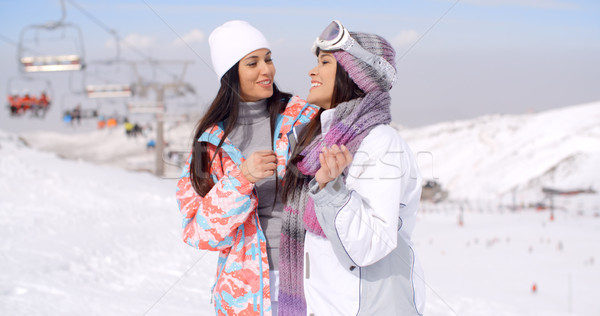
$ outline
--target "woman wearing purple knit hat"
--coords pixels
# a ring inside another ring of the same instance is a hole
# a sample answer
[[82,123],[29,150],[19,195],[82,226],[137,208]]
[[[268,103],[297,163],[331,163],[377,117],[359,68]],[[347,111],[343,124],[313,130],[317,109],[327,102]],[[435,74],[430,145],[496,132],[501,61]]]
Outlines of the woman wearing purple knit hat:
[[348,31],[339,21],[333,21],[316,40],[313,48],[318,60],[317,66],[310,71],[311,87],[307,101],[321,107],[319,118],[291,130],[297,144],[288,163],[282,192],[285,202],[282,236],[282,251],[280,258],[279,315],[422,315],[424,307],[425,291],[422,271],[410,239],[415,223],[421,192],[421,176],[415,159],[408,145],[389,124],[391,120],[389,91],[395,80],[395,51],[385,39],[377,35]]

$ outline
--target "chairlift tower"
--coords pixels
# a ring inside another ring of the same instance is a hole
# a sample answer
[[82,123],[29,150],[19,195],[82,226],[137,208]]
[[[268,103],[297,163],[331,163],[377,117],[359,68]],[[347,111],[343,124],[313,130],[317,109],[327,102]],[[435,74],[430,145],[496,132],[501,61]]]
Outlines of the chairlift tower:
[[173,82],[163,83],[152,82],[146,84],[137,70],[136,62],[132,64],[137,77],[136,89],[136,93],[142,96],[146,96],[149,90],[153,90],[156,95],[156,99],[154,103],[145,103],[139,104],[129,103],[128,110],[132,113],[150,113],[155,115],[156,127],[156,145],[155,174],[158,176],[164,176],[164,130],[165,114],[166,110],[164,101],[166,92],[173,92],[180,95],[184,95],[190,93],[195,94],[195,91],[191,85],[183,81],[188,65],[193,61],[158,61],[154,60],[150,62],[155,67],[164,64],[183,64],[182,73]]
[[584,189],[579,188],[573,189],[559,189],[547,187],[542,187],[542,192],[544,193],[550,204],[550,213],[551,211],[550,220],[554,220],[554,196],[571,196],[581,194],[596,194],[597,192],[591,187]]

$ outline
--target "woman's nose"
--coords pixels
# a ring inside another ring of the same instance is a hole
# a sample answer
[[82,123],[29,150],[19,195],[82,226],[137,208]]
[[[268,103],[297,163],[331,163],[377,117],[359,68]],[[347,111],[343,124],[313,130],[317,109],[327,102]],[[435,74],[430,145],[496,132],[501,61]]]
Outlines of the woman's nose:
[[317,67],[315,66],[314,68],[310,69],[308,74],[309,76],[310,77],[315,76],[317,73]]
[[260,73],[263,74],[271,76],[273,72],[273,67],[269,67],[268,63],[262,62],[260,64]]

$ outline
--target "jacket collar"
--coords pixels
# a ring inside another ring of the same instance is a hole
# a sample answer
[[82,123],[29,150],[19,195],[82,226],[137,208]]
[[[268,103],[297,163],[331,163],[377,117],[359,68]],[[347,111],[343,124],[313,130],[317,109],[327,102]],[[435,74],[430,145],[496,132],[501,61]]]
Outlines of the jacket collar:
[[322,112],[320,117],[321,121],[321,133],[324,137],[329,131],[334,117],[335,112],[335,108],[331,108],[326,110]]
[[[199,142],[207,142],[212,144],[218,146],[224,134],[224,129],[222,121],[211,128],[207,129],[197,140]],[[243,155],[240,150],[231,143],[230,139],[226,137],[223,142],[221,147],[234,162],[238,165],[242,163],[245,159]]]

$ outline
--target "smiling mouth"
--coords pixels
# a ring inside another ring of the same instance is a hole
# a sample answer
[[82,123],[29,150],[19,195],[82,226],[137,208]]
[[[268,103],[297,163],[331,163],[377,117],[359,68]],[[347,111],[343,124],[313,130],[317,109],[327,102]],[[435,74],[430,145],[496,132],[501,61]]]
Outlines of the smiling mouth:
[[260,85],[265,86],[270,86],[272,82],[271,80],[264,80],[257,83]]

